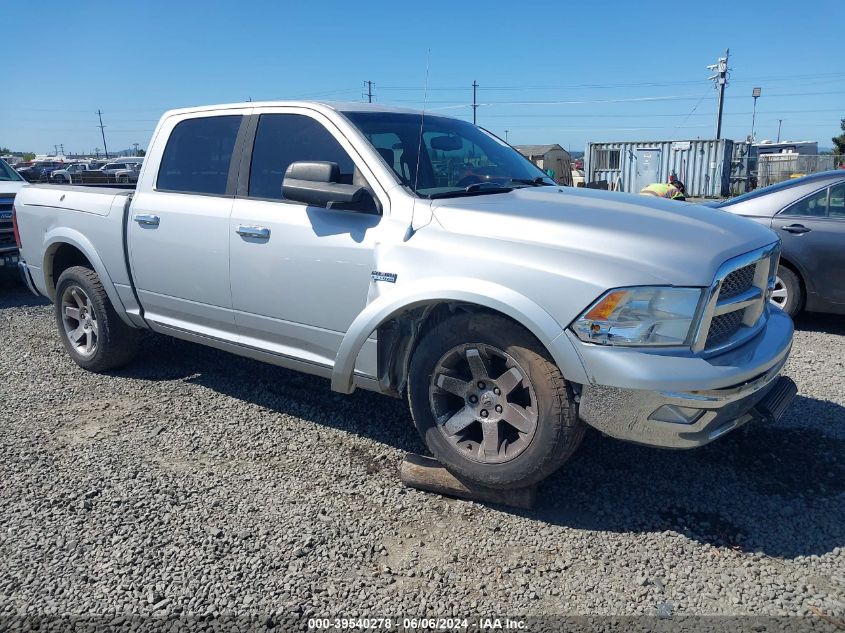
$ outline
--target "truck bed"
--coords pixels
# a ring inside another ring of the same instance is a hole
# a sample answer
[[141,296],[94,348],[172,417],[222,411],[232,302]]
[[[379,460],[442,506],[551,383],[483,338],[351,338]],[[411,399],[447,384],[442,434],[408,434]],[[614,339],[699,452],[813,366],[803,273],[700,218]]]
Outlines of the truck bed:
[[99,215],[107,215],[116,197],[128,196],[134,193],[134,188],[118,187],[108,187],[85,185],[46,185],[31,185],[24,187],[18,195],[19,204],[23,204],[92,213]]
[[44,184],[25,186],[17,195],[15,202],[18,226],[22,244],[21,257],[27,263],[35,286],[40,293],[52,299],[55,280],[43,273],[43,266],[57,256],[62,245],[71,246],[83,254],[101,277],[109,282],[111,297],[116,306],[122,306],[118,288],[129,288],[130,276],[127,268],[123,236],[127,204],[135,190],[131,188],[123,188]]

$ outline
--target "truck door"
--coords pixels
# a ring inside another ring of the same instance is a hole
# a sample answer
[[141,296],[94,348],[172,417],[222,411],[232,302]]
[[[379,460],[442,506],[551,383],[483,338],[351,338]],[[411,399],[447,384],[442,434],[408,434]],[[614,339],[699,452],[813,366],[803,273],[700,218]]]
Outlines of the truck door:
[[158,174],[144,174],[142,186],[133,200],[129,218],[128,245],[134,282],[146,319],[162,326],[184,330],[235,342],[236,335],[229,285],[229,222],[236,180],[236,168],[232,166],[238,134],[242,123],[248,119],[241,114],[228,111],[220,116],[200,116],[180,120],[171,130],[166,147],[148,158],[148,166],[160,165]]
[[661,182],[660,175],[660,166],[661,150],[654,148],[636,148],[636,163],[637,183],[634,193],[637,193],[650,184]]
[[374,204],[346,210],[321,208],[284,200],[282,193],[282,182],[287,166],[296,161],[329,161],[339,165],[342,182],[364,183],[360,157],[357,166],[351,155],[352,147],[330,121],[309,110],[281,108],[258,117],[252,152],[245,152],[229,230],[233,308],[241,343],[325,368],[332,366],[343,335],[366,305],[373,267],[374,246],[384,223]]

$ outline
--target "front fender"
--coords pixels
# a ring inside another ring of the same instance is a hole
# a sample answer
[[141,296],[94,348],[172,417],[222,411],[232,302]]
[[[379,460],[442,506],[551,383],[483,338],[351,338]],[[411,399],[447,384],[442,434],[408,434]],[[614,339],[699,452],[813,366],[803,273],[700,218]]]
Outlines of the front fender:
[[528,329],[547,349],[565,377],[573,382],[586,382],[586,373],[578,355],[568,338],[563,335],[563,327],[547,312],[529,298],[511,289],[491,282],[469,278],[446,277],[442,278],[430,278],[395,289],[376,298],[355,319],[341,342],[333,369],[331,386],[332,390],[343,393],[351,393],[355,388],[353,380],[354,368],[359,352],[370,335],[382,324],[404,311],[418,307],[446,302],[457,302],[475,304],[505,314]]
[[63,244],[68,244],[78,249],[88,260],[99,277],[105,291],[116,311],[122,320],[132,327],[138,327],[129,320],[124,305],[119,296],[109,273],[90,240],[78,231],[67,227],[56,227],[45,234],[43,245],[44,258],[42,264],[45,286],[48,295],[51,300],[55,301],[55,279],[51,283],[52,271],[52,264],[51,259],[56,250]]

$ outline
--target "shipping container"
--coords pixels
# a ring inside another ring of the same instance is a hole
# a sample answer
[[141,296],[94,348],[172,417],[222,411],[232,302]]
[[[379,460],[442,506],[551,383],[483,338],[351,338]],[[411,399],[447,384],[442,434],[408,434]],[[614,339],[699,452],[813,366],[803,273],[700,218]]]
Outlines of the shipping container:
[[653,183],[666,182],[673,176],[684,183],[688,197],[711,198],[729,196],[734,142],[728,139],[712,140],[698,140],[684,141],[656,141],[588,143],[585,152],[585,172],[588,182],[607,181],[609,189],[637,194],[643,187]]

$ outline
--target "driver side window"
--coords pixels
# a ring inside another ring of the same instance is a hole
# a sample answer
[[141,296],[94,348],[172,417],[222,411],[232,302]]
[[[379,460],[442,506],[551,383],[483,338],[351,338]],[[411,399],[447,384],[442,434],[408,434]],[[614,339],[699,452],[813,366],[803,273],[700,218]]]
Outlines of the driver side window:
[[[292,163],[304,161],[326,161],[338,164],[340,176],[339,183],[364,186],[371,193],[371,189],[349,155],[327,129],[319,122],[311,117],[295,114],[262,114],[259,119],[251,160],[248,193],[249,197],[266,199],[283,200],[282,185],[286,171]],[[375,212],[376,208],[374,197],[370,194],[356,211]]]

